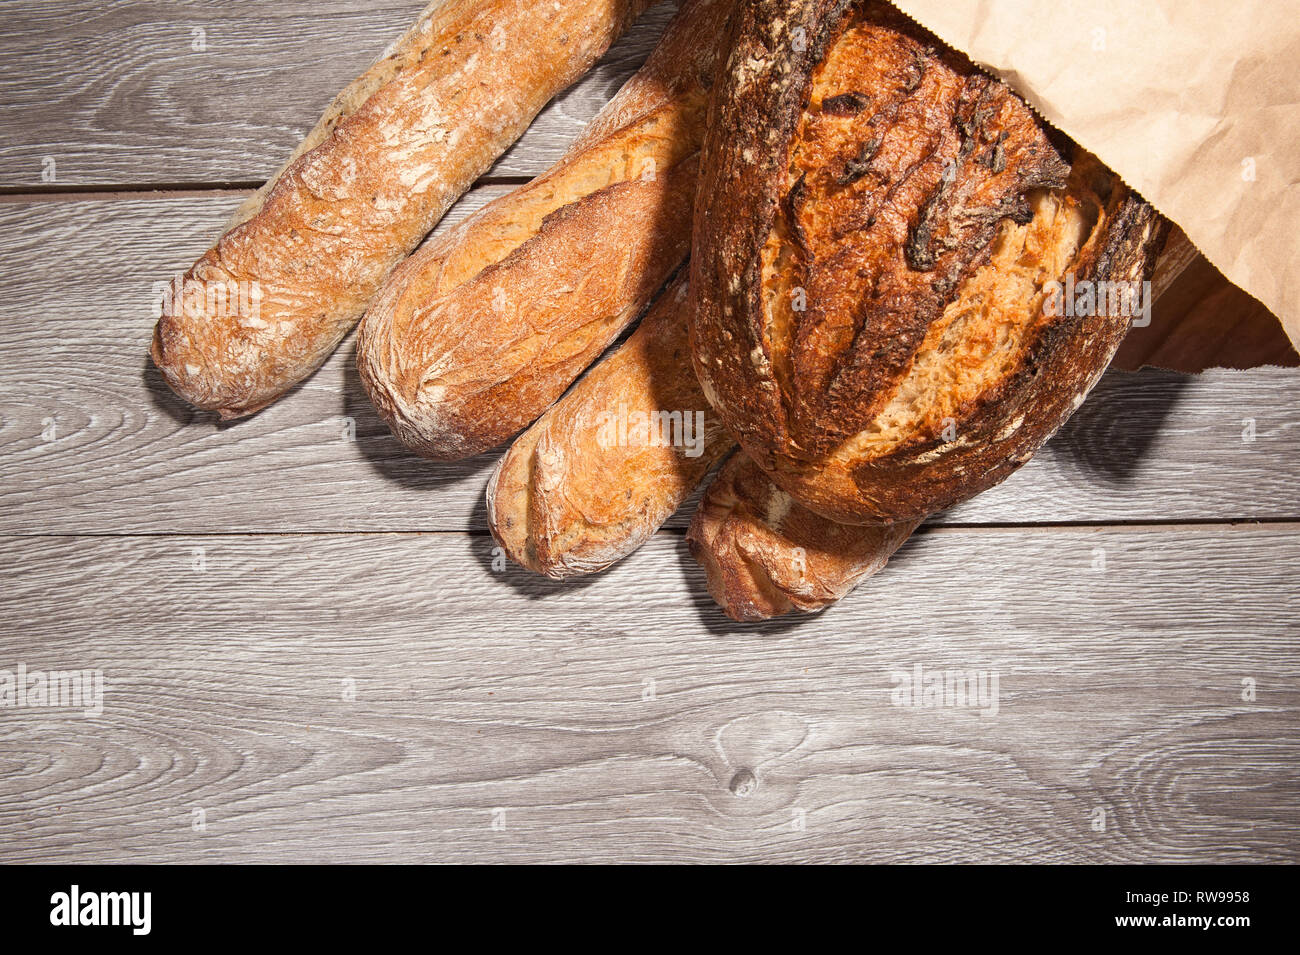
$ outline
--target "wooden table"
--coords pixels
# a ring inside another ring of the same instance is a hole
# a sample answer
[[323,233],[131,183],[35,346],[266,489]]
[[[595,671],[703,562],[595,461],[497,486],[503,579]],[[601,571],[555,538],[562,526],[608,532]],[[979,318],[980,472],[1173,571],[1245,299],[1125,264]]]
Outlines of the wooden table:
[[[593,581],[560,586],[498,564],[484,523],[483,488],[492,456],[443,467],[406,454],[366,403],[347,347],[296,393],[250,421],[224,426],[178,402],[146,359],[154,289],[200,255],[244,194],[271,174],[335,93],[405,28],[420,0],[13,1],[0,28],[0,318],[0,582],[0,670],[99,669],[106,685],[102,715],[48,706],[0,707],[0,861],[720,861],[1271,862],[1300,860],[1300,652],[1298,630],[1300,376],[1293,370],[1109,373],[1088,403],[1040,456],[1004,485],[928,523],[880,576],[822,616],[758,626],[733,625],[715,609],[681,540],[689,507],[639,553]],[[450,222],[544,169],[646,54],[670,10],[650,14],[592,75],[558,100],[448,218]],[[999,708],[898,706],[892,675],[915,668],[996,673]]]

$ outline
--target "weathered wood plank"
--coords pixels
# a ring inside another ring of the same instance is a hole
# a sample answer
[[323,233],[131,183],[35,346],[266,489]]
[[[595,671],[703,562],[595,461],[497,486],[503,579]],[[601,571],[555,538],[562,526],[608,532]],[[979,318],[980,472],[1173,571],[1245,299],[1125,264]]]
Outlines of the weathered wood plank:
[[[0,535],[0,669],[102,668],[108,685],[104,714],[0,705],[0,861],[827,861],[1264,862],[1300,860],[1297,615],[1300,526],[970,529],[971,524],[1300,519],[1294,468],[1300,376],[1288,371],[1113,374],[1047,450],[1013,480],[923,529],[886,572],[825,616],[743,629],[718,615],[678,535],[666,533],[605,576],[563,587],[497,564],[487,536],[373,532],[483,530],[481,491],[492,456],[447,468],[404,453],[367,405],[346,349],[298,392],[254,420],[223,428],[173,399],[145,358],[153,285],[190,265],[240,200],[237,193],[152,198],[0,200]],[[1,190],[259,182],[272,172],[336,92],[403,30],[422,0],[14,1],[0,24]],[[671,8],[654,11],[586,80],[552,104],[492,175],[531,176],[548,166],[647,53]],[[891,706],[891,673],[916,666],[997,672],[999,710]],[[449,223],[503,190],[493,186],[465,197]],[[46,155],[56,160],[56,181],[42,182]]]
[[[690,861],[1270,862],[1300,859],[1300,704],[1296,590],[1290,569],[1300,561],[1300,526],[972,530],[923,531],[883,574],[834,609],[801,625],[731,626],[712,607],[679,538],[665,535],[590,586],[557,587],[515,571],[493,574],[488,540],[453,534],[198,538],[6,539],[0,548],[0,669],[101,669],[107,687],[102,715],[90,719],[70,709],[0,708],[0,861]],[[892,672],[982,670],[998,674],[997,708],[894,706]]]
[[[305,386],[253,420],[225,426],[187,408],[171,394],[147,359],[153,284],[182,271],[200,254],[239,200],[239,194],[152,199],[0,202],[0,492],[2,533],[198,532],[482,529],[480,497],[492,455],[459,465],[435,465],[412,456],[392,439],[362,393],[348,345]],[[1293,371],[1259,370],[1188,377],[1167,373],[1112,374],[1048,449],[1011,481],[941,518],[946,523],[1262,519],[1300,518],[1300,486],[1290,477],[1300,439],[1300,376]],[[450,213],[444,228],[505,188],[491,187],[473,192]]]
[[[110,4],[83,0],[22,0],[7,3],[0,31],[0,128],[0,189],[40,189],[102,185],[160,185],[263,182],[270,177],[311,128],[339,90],[367,68],[407,28],[425,4],[422,0],[310,2],[306,0],[166,0],[119,0]],[[521,140],[492,170],[492,176],[534,176],[548,167],[645,58],[674,9],[671,3],[649,11],[591,73],[551,103]],[[53,161],[54,182],[46,181]]]

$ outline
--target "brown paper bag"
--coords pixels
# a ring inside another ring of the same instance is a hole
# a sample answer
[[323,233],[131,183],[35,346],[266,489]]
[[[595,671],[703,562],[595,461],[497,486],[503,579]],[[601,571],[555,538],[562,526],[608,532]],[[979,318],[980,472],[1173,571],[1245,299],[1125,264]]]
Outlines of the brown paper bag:
[[1300,287],[1290,270],[1300,264],[1300,0],[904,0],[893,0],[899,9],[1008,83],[1049,121],[1094,153],[1184,231],[1187,237],[1226,277],[1259,300],[1279,318],[1291,342],[1300,346]]

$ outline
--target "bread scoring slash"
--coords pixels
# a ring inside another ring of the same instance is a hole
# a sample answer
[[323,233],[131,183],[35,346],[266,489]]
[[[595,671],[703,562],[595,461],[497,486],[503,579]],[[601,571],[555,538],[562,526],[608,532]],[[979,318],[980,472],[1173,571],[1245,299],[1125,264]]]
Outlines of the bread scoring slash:
[[694,225],[692,350],[697,374],[710,401],[748,454],[781,487],[812,510],[836,521],[863,524],[921,519],[998,483],[1027,461],[1075,410],[1103,372],[1129,325],[1126,309],[1056,307],[1065,281],[1130,286],[1147,280],[1166,226],[1154,210],[1092,157],[1048,129],[1011,90],[883,3],[836,0],[745,0],[732,21],[732,55],[714,93],[702,157],[703,171]]

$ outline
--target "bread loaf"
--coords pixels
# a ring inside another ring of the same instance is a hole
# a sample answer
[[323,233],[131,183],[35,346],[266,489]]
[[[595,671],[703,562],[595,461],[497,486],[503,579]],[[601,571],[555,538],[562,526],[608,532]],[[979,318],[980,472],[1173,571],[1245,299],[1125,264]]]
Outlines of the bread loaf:
[[[1099,163],[1050,132],[1013,92],[882,3],[837,0],[749,0],[736,10],[731,59],[715,90],[702,158],[701,202],[697,207],[691,284],[698,303],[691,329],[695,365],[708,398],[749,455],[787,492],[822,515],[851,524],[915,520],[968,498],[1012,474],[1069,416],[1101,375],[1130,322],[1114,291],[1140,294],[1163,231],[1162,219]],[[1086,287],[1110,292],[1110,308],[1074,309],[1059,291]]]
[[660,295],[631,338],[590,372],[513,443],[492,474],[487,489],[488,520],[494,537],[513,561],[555,579],[599,572],[637,549],[671,516],[734,444],[707,405],[691,368],[687,340],[688,287],[683,274]]
[[653,0],[567,0],[563,3],[530,3],[519,0],[438,0],[390,52],[338,98],[281,173],[238,211],[230,229],[168,293],[152,344],[152,357],[172,389],[196,406],[232,418],[258,411],[318,368],[357,321],[383,280],[432,228],[448,208],[522,132],[545,103],[585,71]]
[[440,460],[466,457],[498,445],[536,419],[644,308],[688,254],[703,120],[718,42],[731,0],[686,0],[655,52],[554,168],[528,185],[496,201],[416,253],[396,271],[368,311],[358,337],[357,366],[370,398],[399,440],[417,452]]
[[[513,443],[488,480],[487,507],[490,530],[511,561],[556,579],[600,572],[637,549],[661,527],[735,444],[708,406],[689,362],[687,327],[690,305],[685,275],[680,276],[661,294],[628,342],[600,363]],[[775,486],[744,454],[735,454],[717,475],[696,512],[686,541],[706,571],[710,592],[727,614],[740,621],[763,620],[795,610],[814,612],[840,599],[864,578],[878,571],[915,528],[917,522],[869,526],[841,525],[808,511]]]
[[686,537],[692,555],[704,568],[709,592],[727,615],[741,622],[760,621],[795,611],[815,612],[840,600],[862,580],[878,572],[920,523],[914,520],[882,525],[847,525],[837,523],[808,510],[775,485],[742,451],[727,460],[711,483],[694,516]]

